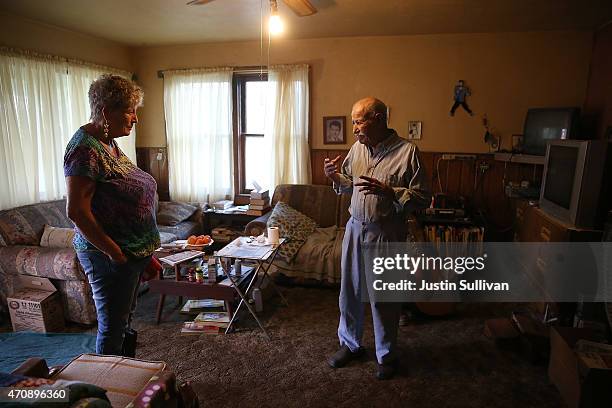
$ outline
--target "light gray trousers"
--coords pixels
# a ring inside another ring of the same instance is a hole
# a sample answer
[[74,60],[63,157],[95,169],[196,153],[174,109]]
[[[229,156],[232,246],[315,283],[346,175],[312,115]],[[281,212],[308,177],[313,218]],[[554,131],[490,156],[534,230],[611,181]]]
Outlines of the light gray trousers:
[[[363,332],[364,304],[361,298],[363,287],[373,290],[361,280],[365,278],[360,272],[363,266],[362,243],[380,243],[405,241],[406,227],[404,223],[398,220],[382,223],[369,223],[360,221],[351,217],[347,223],[342,246],[341,271],[341,287],[339,299],[340,319],[338,330],[340,345],[347,345],[352,351],[356,351],[361,345]],[[390,362],[397,358],[396,351],[396,344],[399,318],[401,310],[401,303],[370,301],[374,330],[377,361],[381,364]],[[373,274],[372,269],[364,270],[364,274]]]

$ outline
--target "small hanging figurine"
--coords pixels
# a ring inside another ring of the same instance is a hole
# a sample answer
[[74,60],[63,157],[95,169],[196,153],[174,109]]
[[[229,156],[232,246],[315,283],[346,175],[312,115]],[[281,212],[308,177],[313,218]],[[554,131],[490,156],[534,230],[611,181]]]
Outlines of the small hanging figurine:
[[472,117],[473,115],[472,111],[467,104],[466,97],[471,95],[469,88],[464,85],[464,80],[459,80],[457,84],[454,89],[454,103],[450,111],[450,116],[452,117],[459,106],[462,106]]

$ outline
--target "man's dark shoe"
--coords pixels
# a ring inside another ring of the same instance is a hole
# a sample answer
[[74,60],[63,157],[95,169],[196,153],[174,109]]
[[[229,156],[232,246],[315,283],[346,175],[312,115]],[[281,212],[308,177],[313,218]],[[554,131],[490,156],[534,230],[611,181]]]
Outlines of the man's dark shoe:
[[328,364],[333,368],[339,368],[343,367],[348,363],[353,360],[357,359],[361,357],[365,354],[365,348],[361,347],[353,353],[347,345],[343,345],[335,354],[328,359]]
[[377,379],[382,380],[387,380],[393,378],[397,371],[399,367],[399,360],[395,360],[388,363],[382,364],[378,364],[378,370],[376,376]]

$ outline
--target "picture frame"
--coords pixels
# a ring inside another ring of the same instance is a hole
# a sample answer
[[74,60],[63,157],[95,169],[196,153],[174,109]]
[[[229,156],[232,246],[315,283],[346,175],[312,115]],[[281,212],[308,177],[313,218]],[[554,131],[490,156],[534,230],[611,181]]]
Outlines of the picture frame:
[[323,119],[323,144],[346,144],[346,116],[324,116]]
[[410,140],[420,140],[422,136],[422,122],[420,121],[409,121],[408,124],[408,137],[406,137]]

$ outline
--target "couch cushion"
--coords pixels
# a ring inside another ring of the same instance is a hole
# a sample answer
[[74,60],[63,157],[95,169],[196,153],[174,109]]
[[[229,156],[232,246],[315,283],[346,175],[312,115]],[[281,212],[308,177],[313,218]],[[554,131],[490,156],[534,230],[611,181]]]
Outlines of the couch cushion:
[[289,238],[289,242],[285,243],[279,250],[278,257],[289,262],[290,262],[308,237],[314,232],[317,226],[315,221],[283,202],[278,202],[275,206],[267,222],[268,227],[274,226],[279,228],[281,237]]
[[61,297],[64,316],[67,321],[88,325],[95,323],[97,318],[91,287],[87,280],[52,280],[56,286]]
[[177,240],[178,238],[175,234],[167,232],[161,231],[160,229],[160,243],[162,244],[171,243]]
[[63,249],[51,248],[45,248],[38,246],[10,246],[6,247],[0,247],[0,264],[2,269],[10,271],[14,271],[19,274],[24,274],[45,277],[53,279],[66,280],[85,280],[84,275],[80,268],[74,249],[68,248]]
[[331,187],[326,185],[303,185],[286,184],[276,186],[272,200],[272,206],[281,201],[288,204],[314,220],[321,227],[327,227],[336,225],[337,207],[338,197]]
[[49,225],[66,228],[74,227],[67,217],[65,208],[66,204],[65,200],[57,200],[48,202],[19,207],[8,210],[0,211],[0,234],[5,245],[38,245],[45,225]]
[[176,235],[176,239],[186,239],[192,235],[201,235],[202,227],[201,223],[193,221],[184,221],[174,226],[169,226],[159,225],[158,228],[160,232]]
[[73,244],[72,242],[76,231],[72,228],[62,228],[45,225],[42,237],[41,236],[40,247],[59,248],[73,248]]
[[159,202],[159,207],[157,215],[157,223],[160,225],[168,225],[173,226],[178,224],[192,216],[197,209],[197,207],[186,203],[167,201]]

